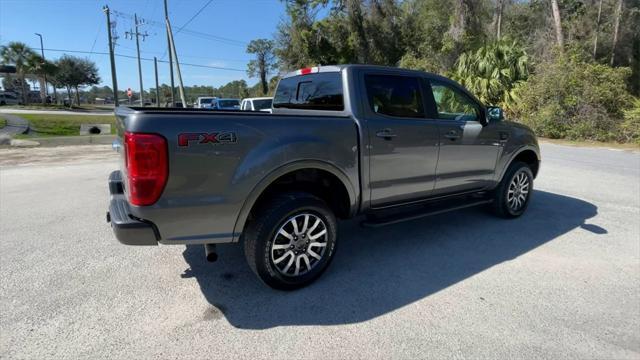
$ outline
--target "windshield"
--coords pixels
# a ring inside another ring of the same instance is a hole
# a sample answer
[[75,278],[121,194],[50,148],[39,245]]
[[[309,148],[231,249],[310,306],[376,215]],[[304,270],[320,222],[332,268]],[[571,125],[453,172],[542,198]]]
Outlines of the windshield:
[[200,99],[200,103],[203,104],[210,104],[212,103],[214,99],[212,98],[203,98],[205,99]]
[[253,100],[254,109],[256,110],[269,109],[272,107],[272,99],[262,99],[260,100]]
[[219,106],[222,107],[232,107],[239,106],[239,101],[237,100],[219,100]]

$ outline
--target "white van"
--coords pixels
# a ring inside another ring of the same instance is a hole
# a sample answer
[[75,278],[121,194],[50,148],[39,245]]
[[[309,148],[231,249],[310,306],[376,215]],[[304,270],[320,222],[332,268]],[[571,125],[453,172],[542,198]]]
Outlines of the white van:
[[217,98],[218,97],[198,97],[195,104],[194,108],[211,108],[214,102]]

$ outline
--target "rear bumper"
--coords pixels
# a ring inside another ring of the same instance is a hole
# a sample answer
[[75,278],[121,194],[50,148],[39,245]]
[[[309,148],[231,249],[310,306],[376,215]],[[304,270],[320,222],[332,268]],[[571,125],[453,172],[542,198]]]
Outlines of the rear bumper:
[[120,171],[113,171],[109,177],[109,187],[111,198],[109,208],[106,217],[108,222],[110,222],[115,235],[119,242],[126,245],[157,245],[160,237],[154,224],[131,217],[129,209],[129,205],[123,193],[122,180]]

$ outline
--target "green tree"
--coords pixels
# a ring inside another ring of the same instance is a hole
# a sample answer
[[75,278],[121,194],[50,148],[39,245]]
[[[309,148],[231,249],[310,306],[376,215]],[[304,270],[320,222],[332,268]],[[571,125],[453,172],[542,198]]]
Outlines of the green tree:
[[481,99],[484,103],[492,105],[500,105],[508,109],[512,107],[516,99],[514,89],[526,80],[529,75],[529,58],[525,51],[514,41],[507,41],[503,40],[482,47],[477,50],[464,53],[459,57],[452,77]]
[[80,105],[79,88],[81,86],[88,86],[100,83],[100,79],[96,65],[92,62],[90,60],[71,56],[65,54],[55,63],[58,69],[56,77],[56,81],[67,89],[67,93],[70,100],[72,99],[71,94],[71,89],[75,90],[76,105]]
[[267,94],[269,89],[267,80],[268,76],[273,70],[277,68],[277,64],[275,60],[274,47],[274,42],[267,39],[257,39],[250,42],[247,47],[247,52],[255,55],[255,59],[250,61],[248,64],[248,70],[247,72],[250,77],[259,77],[262,88],[262,95]]
[[585,53],[579,49],[568,47],[565,54],[560,53],[538,65],[537,72],[516,90],[519,98],[515,111],[520,120],[534,129],[538,135],[554,138],[584,139],[601,141],[624,140],[622,125],[624,116],[624,111],[632,106],[632,97],[626,89],[626,82],[631,72],[628,68],[612,68],[607,65],[590,62],[591,54]]
[[309,0],[284,0],[287,17],[278,26],[276,37],[276,55],[281,61],[281,65],[282,69],[287,70],[303,67],[313,64],[313,61],[309,55],[308,41],[312,33],[312,26],[315,21],[315,17],[318,11],[318,2]]
[[9,42],[7,45],[0,47],[0,57],[4,63],[15,65],[17,74],[21,85],[21,94],[25,105],[28,101],[28,88],[25,86],[26,82],[26,75],[31,71],[32,61],[34,60],[35,52],[24,43],[20,42]]
[[243,98],[248,97],[249,93],[249,89],[246,82],[243,80],[236,80],[228,83],[220,87],[214,91],[214,96],[225,98]]
[[[34,53],[30,56],[28,60],[30,72],[32,72],[36,77],[40,85],[40,95],[43,105],[46,101],[46,92],[45,90],[48,84],[48,80],[54,78],[57,71],[56,65],[46,60],[39,55]],[[54,93],[55,91],[55,84],[54,86]]]

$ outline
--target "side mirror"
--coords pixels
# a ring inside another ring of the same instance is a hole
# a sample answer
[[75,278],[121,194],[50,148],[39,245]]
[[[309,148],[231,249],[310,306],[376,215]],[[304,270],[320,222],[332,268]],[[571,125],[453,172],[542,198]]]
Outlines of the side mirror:
[[487,123],[500,121],[504,120],[504,114],[503,110],[499,107],[495,107],[491,106],[492,107],[487,107],[486,114],[487,112]]

